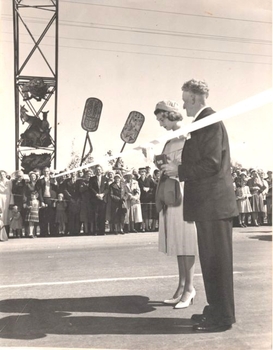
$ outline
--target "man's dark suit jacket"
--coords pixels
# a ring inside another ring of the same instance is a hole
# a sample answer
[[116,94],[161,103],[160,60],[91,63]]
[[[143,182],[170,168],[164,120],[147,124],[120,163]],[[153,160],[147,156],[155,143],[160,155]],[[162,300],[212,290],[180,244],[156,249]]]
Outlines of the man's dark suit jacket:
[[101,181],[100,188],[98,185],[97,176],[94,176],[90,177],[89,182],[89,187],[90,191],[91,201],[95,202],[99,201],[100,203],[101,199],[100,201],[96,196],[96,194],[106,194],[108,189],[108,181],[106,177],[107,176],[102,175],[101,177]]
[[73,199],[73,200],[77,200],[79,197],[79,195],[77,182],[76,180],[73,184],[71,178],[65,180],[62,187],[63,189],[64,198],[68,200]]
[[[44,202],[44,198],[45,184],[45,180],[46,179],[42,178],[38,180],[36,184],[36,189],[39,194],[39,200],[42,202]],[[58,187],[59,186],[54,183],[54,179],[51,178],[50,181],[50,198],[54,199],[57,198]]]
[[[218,220],[237,216],[238,214],[230,167],[230,154],[228,136],[224,124],[220,121],[209,126],[202,128],[191,133],[191,138],[186,141],[182,153],[182,163],[178,169],[179,177],[180,181],[184,181],[184,221],[199,221]],[[208,107],[202,111],[195,121],[197,121],[215,113],[212,109]]]

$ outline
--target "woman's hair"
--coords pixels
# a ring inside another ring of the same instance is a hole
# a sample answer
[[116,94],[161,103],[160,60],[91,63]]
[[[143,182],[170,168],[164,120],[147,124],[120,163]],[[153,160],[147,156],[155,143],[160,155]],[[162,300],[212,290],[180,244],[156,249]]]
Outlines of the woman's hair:
[[182,115],[178,112],[168,111],[161,110],[157,110],[156,113],[157,114],[161,112],[162,113],[162,117],[165,118],[166,118],[171,121],[182,121],[183,119]]
[[[258,172],[256,170],[252,170],[251,175],[252,178],[254,183],[259,185],[262,186],[263,186],[263,183]],[[256,177],[255,177],[252,175],[256,174]]]
[[24,172],[21,170],[16,170],[12,175],[13,178],[16,179],[20,177],[24,176]]
[[36,179],[36,181],[37,181],[39,177],[38,173],[34,172],[35,171],[30,171],[28,175],[30,179],[31,175],[34,175]]

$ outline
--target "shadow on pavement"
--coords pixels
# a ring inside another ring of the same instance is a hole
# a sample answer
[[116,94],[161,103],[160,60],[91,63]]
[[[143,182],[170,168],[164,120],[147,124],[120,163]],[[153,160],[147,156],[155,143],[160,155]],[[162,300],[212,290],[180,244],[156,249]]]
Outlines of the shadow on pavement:
[[17,339],[36,339],[46,337],[47,334],[71,334],[80,335],[89,334],[91,335],[100,334],[187,334],[192,333],[192,323],[190,319],[172,318],[134,317],[107,316],[73,315],[71,313],[105,313],[130,314],[137,315],[153,311],[155,310],[154,306],[163,306],[162,303],[150,301],[148,297],[138,296],[113,296],[109,297],[79,298],[51,299],[42,300],[36,299],[16,299],[4,300],[0,302],[0,312],[5,313],[14,314],[0,319],[0,338]]

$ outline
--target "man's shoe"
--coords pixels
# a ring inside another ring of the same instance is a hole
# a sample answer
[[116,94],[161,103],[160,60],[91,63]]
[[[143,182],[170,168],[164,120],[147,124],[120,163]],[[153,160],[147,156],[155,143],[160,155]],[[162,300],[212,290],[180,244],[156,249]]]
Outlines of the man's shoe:
[[223,325],[213,324],[210,323],[205,321],[202,322],[193,326],[193,330],[197,332],[223,332],[232,328],[232,326],[231,324],[227,325]]
[[194,314],[191,316],[191,320],[197,323],[200,323],[205,321],[206,319],[205,315],[203,314]]

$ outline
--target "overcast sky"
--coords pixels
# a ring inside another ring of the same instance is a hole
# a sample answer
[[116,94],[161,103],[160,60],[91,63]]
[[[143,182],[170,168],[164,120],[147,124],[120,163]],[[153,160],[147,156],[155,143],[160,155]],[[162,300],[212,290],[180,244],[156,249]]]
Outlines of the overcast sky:
[[[66,168],[74,139],[74,150],[81,153],[86,132],[80,126],[86,98],[93,97],[100,98],[104,104],[98,130],[90,135],[94,150],[92,155],[99,157],[111,149],[115,153],[121,150],[123,142],[120,138],[120,133],[131,110],[136,110],[145,115],[145,123],[135,144],[125,146],[126,150],[158,137],[167,132],[158,126],[153,113],[156,103],[161,100],[172,99],[181,103],[181,85],[190,78],[205,79],[210,87],[209,105],[217,111],[270,88],[272,84],[271,56],[272,10],[270,0],[247,0],[247,7],[245,1],[231,0],[225,2],[213,0],[196,1],[176,0],[145,1],[107,0],[95,1],[91,0],[67,1],[61,0],[59,12],[59,72],[57,169]],[[272,167],[272,105],[267,105],[256,110],[230,119],[225,122],[229,134],[232,158],[247,167],[259,167],[267,170]],[[11,171],[15,169],[14,106],[13,67],[12,0],[1,0],[1,7],[1,108],[0,146],[1,168]],[[48,14],[26,10],[24,14],[34,35],[38,38],[45,25],[44,20]],[[49,74],[37,51],[25,72],[31,75],[44,75]],[[25,58],[32,47],[31,40],[22,28],[20,40],[20,59]],[[53,28],[40,46],[49,59],[53,61]],[[125,159],[129,166],[147,165],[141,154]],[[184,122],[191,122],[184,111]],[[54,106],[48,105],[50,122],[50,111]],[[20,126],[20,133],[25,130],[25,126]],[[27,3],[39,0],[22,0]]]

